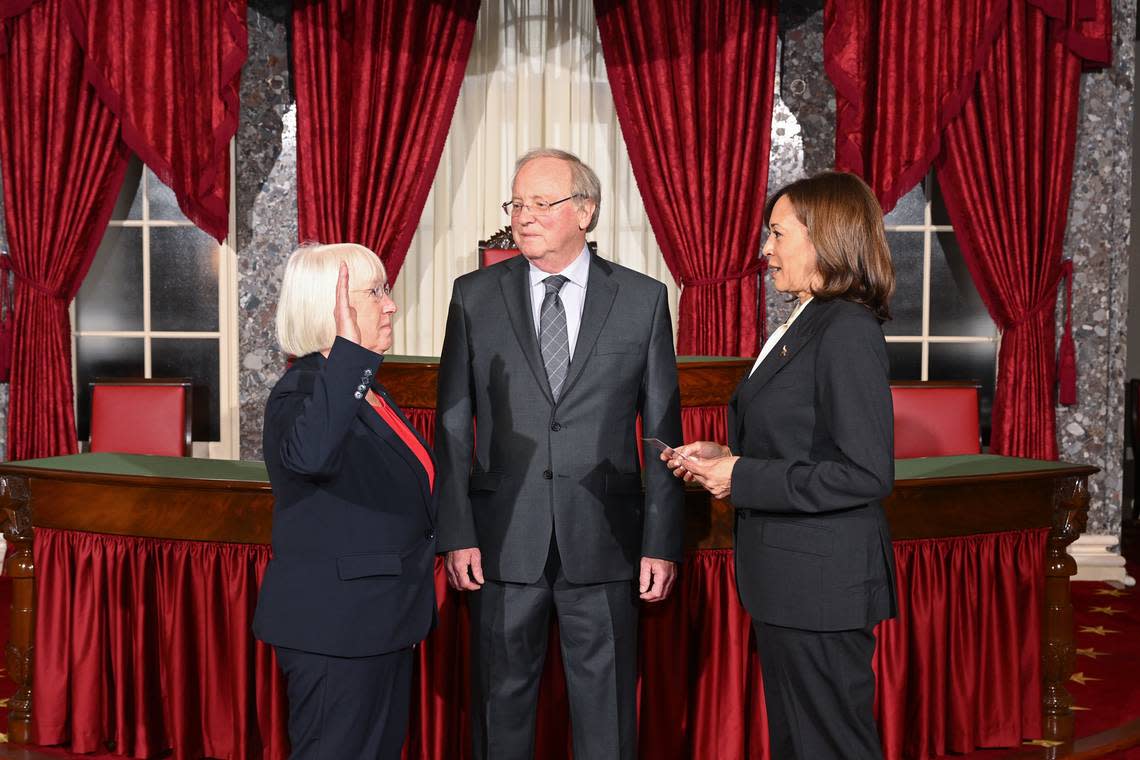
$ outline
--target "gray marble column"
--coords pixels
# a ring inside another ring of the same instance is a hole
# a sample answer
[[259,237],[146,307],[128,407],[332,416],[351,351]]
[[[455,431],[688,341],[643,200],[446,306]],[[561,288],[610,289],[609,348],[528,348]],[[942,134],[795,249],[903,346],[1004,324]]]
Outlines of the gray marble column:
[[1082,76],[1081,104],[1068,226],[1064,246],[1074,263],[1073,332],[1077,347],[1079,405],[1057,408],[1058,439],[1061,459],[1098,466],[1102,471],[1090,479],[1089,533],[1119,535],[1122,494],[1123,433],[1131,205],[1131,133],[1135,74],[1133,40],[1136,21],[1136,4],[1130,0],[1113,0],[1114,19],[1113,67]]
[[261,433],[264,405],[270,389],[284,369],[284,356],[276,347],[274,335],[274,314],[284,263],[297,242],[296,139],[296,114],[290,79],[288,26],[292,3],[287,0],[250,0],[248,8],[249,58],[243,71],[240,94],[241,116],[237,135],[236,164],[237,249],[239,276],[239,359],[240,459],[261,459]]

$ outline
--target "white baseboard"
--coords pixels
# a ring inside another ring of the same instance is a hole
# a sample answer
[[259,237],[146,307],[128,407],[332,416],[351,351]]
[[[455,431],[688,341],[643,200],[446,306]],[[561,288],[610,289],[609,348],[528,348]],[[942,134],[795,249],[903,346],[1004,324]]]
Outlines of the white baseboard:
[[1070,579],[1076,581],[1089,581],[1108,582],[1116,585],[1129,587],[1135,585],[1136,580],[1127,574],[1125,567],[1126,562],[1123,556],[1111,550],[1119,546],[1119,537],[1112,535],[1082,535],[1068,547],[1068,552],[1077,563],[1077,574]]

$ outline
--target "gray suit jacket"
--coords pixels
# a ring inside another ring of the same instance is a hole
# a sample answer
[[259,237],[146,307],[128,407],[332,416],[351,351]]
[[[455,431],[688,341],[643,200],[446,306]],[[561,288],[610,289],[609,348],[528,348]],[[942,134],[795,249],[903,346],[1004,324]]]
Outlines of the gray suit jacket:
[[880,325],[869,309],[847,300],[816,301],[809,304],[753,374],[742,381],[729,404],[729,446],[741,458],[733,469],[730,499],[737,510],[736,539],[737,582],[742,601],[753,618],[774,625],[820,631],[862,628],[896,614],[894,564],[889,530],[880,502],[893,488],[893,419],[885,342]]
[[636,578],[640,556],[681,560],[683,534],[683,486],[650,454],[643,480],[636,447],[636,420],[642,415],[645,436],[679,444],[681,438],[680,407],[675,355],[665,286],[653,279],[592,255],[585,301],[573,357],[559,402],[554,403],[540,353],[531,310],[527,259],[521,256],[459,278],[454,285],[439,372],[436,444],[439,500],[439,551],[479,547],[486,578],[509,582],[533,583],[542,575],[554,530],[565,576],[574,583],[595,583]]

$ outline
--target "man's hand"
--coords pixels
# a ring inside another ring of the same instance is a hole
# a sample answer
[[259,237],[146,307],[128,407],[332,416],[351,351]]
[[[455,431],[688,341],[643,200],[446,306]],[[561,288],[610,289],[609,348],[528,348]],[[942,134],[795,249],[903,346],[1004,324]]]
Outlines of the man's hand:
[[446,572],[450,585],[457,590],[478,590],[482,587],[484,580],[481,562],[481,552],[477,547],[450,551],[446,555],[445,566]]
[[640,564],[639,593],[642,600],[649,602],[656,602],[664,600],[669,594],[673,586],[676,576],[676,563],[666,560],[642,556]]

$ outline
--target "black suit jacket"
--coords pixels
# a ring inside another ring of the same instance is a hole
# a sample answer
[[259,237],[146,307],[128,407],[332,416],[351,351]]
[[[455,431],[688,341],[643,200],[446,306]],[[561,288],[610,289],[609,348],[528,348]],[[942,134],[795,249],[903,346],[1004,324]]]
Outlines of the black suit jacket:
[[753,618],[771,624],[810,630],[841,630],[865,627],[896,613],[894,563],[888,526],[880,502],[893,490],[893,417],[885,343],[879,322],[867,308],[845,300],[819,301],[810,302],[750,378],[743,379],[730,402],[728,427],[732,452],[741,456],[732,473],[731,500],[737,510],[736,541],[737,583],[743,603]]
[[399,413],[398,407],[375,380],[381,355],[338,337],[327,360],[318,352],[298,359],[272,390],[267,404],[264,431],[264,455],[275,499],[272,532],[273,557],[263,579],[253,626],[255,635],[267,643],[315,653],[349,657],[370,656],[405,648],[425,638],[433,624],[436,612],[433,572],[435,550],[434,501],[424,468],[409,448],[369,405],[358,388],[369,385]]
[[680,561],[683,537],[682,486],[659,461],[649,457],[643,489],[637,450],[636,416],[643,415],[644,434],[676,445],[681,435],[679,394],[666,287],[654,279],[591,255],[585,302],[574,353],[558,404],[553,401],[535,330],[529,292],[529,262],[521,255],[455,281],[440,365],[437,411],[436,453],[440,462],[440,551],[479,547],[486,578],[509,582],[534,583],[543,571],[554,530],[565,576],[574,583],[596,583],[634,578],[642,555]]

